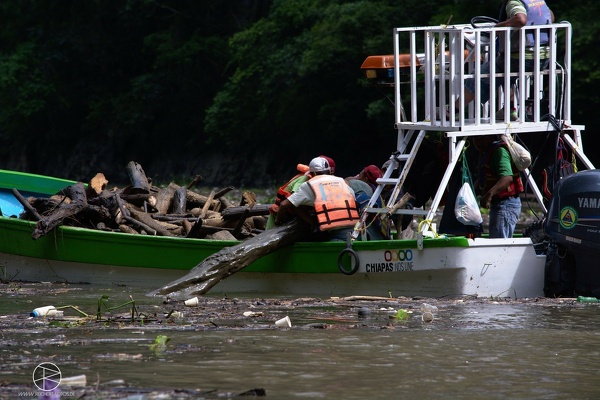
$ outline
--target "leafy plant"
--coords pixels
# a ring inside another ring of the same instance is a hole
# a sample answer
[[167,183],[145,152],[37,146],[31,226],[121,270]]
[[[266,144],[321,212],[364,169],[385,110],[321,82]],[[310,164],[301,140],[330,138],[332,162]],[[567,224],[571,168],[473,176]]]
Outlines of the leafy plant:
[[408,320],[409,316],[409,313],[404,309],[398,309],[395,315],[395,319],[399,321],[404,321]]

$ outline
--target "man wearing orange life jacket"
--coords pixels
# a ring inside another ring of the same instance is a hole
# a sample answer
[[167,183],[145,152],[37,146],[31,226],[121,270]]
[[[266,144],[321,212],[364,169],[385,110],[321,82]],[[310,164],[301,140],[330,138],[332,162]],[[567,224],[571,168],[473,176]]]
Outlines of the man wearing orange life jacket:
[[[269,214],[266,225],[267,230],[275,227],[275,221],[281,202],[287,198],[293,193],[297,191],[301,184],[311,178],[308,176],[309,166],[302,164],[297,164],[297,170],[299,173],[278,189],[276,196],[275,202],[269,209]],[[328,161],[332,176],[335,172],[335,163],[333,159],[327,156],[322,155],[318,157],[324,158]],[[288,222],[290,220],[295,217],[294,210],[288,208],[288,213],[287,218],[280,217],[280,223]]]
[[316,240],[327,241],[345,241],[348,233],[352,232],[355,224],[359,219],[358,209],[355,200],[354,192],[342,178],[331,175],[331,168],[328,161],[322,157],[316,157],[309,163],[309,180],[301,185],[297,191],[281,202],[277,216],[276,223],[282,223],[288,209],[294,207],[298,215],[311,225],[315,226]]

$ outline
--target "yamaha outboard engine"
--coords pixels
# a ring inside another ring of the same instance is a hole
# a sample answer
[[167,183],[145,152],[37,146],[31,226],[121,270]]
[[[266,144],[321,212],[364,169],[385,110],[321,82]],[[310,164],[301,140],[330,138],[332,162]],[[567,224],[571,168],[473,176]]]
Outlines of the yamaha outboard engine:
[[549,297],[578,295],[600,297],[600,170],[585,170],[560,180],[554,188],[544,228],[545,232],[552,240],[549,246],[546,264],[544,293]]

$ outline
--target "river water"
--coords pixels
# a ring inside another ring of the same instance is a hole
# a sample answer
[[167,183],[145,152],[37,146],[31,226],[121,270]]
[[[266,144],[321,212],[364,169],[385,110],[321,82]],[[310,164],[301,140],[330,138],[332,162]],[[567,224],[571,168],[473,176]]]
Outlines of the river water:
[[[27,397],[10,385],[35,391],[31,376],[38,364],[49,362],[60,368],[63,377],[86,375],[87,386],[77,389],[62,385],[63,398],[75,398],[86,392],[85,398],[95,398],[94,393],[103,393],[102,398],[151,399],[184,396],[185,390],[216,391],[218,397],[200,396],[184,398],[220,398],[254,389],[263,389],[269,399],[600,399],[600,305],[579,303],[572,300],[509,301],[501,299],[405,299],[401,301],[336,301],[329,299],[291,299],[256,296],[252,298],[209,296],[195,309],[164,303],[162,299],[147,298],[142,290],[69,285],[47,286],[0,284],[0,356],[3,364],[0,374],[0,398]],[[55,306],[75,305],[89,314],[95,315],[101,296],[110,307],[133,298],[147,320],[129,320],[129,307],[103,312],[101,320],[77,318],[77,313],[67,307],[64,318],[31,318],[28,313],[35,307],[51,304]],[[424,301],[438,307],[432,322],[424,322],[419,307]],[[274,321],[287,314],[292,322],[292,328],[276,328]],[[167,345],[152,347],[160,334],[169,337]],[[169,396],[155,397],[148,391],[172,389]],[[398,309],[407,310],[408,319],[392,319]],[[183,312],[182,317],[165,316],[174,309]],[[254,316],[243,316],[244,311],[253,312]],[[38,393],[36,398],[47,398]]]

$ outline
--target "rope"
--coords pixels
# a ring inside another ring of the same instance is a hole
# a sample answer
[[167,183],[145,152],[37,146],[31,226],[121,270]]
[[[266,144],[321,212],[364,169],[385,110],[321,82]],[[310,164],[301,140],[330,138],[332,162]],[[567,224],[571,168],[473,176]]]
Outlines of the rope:
[[433,224],[433,221],[431,220],[422,220],[418,225],[418,232],[420,232],[421,231],[424,224],[426,224],[429,226],[429,230],[433,233],[435,238],[439,238],[440,236],[435,230],[432,224]]

